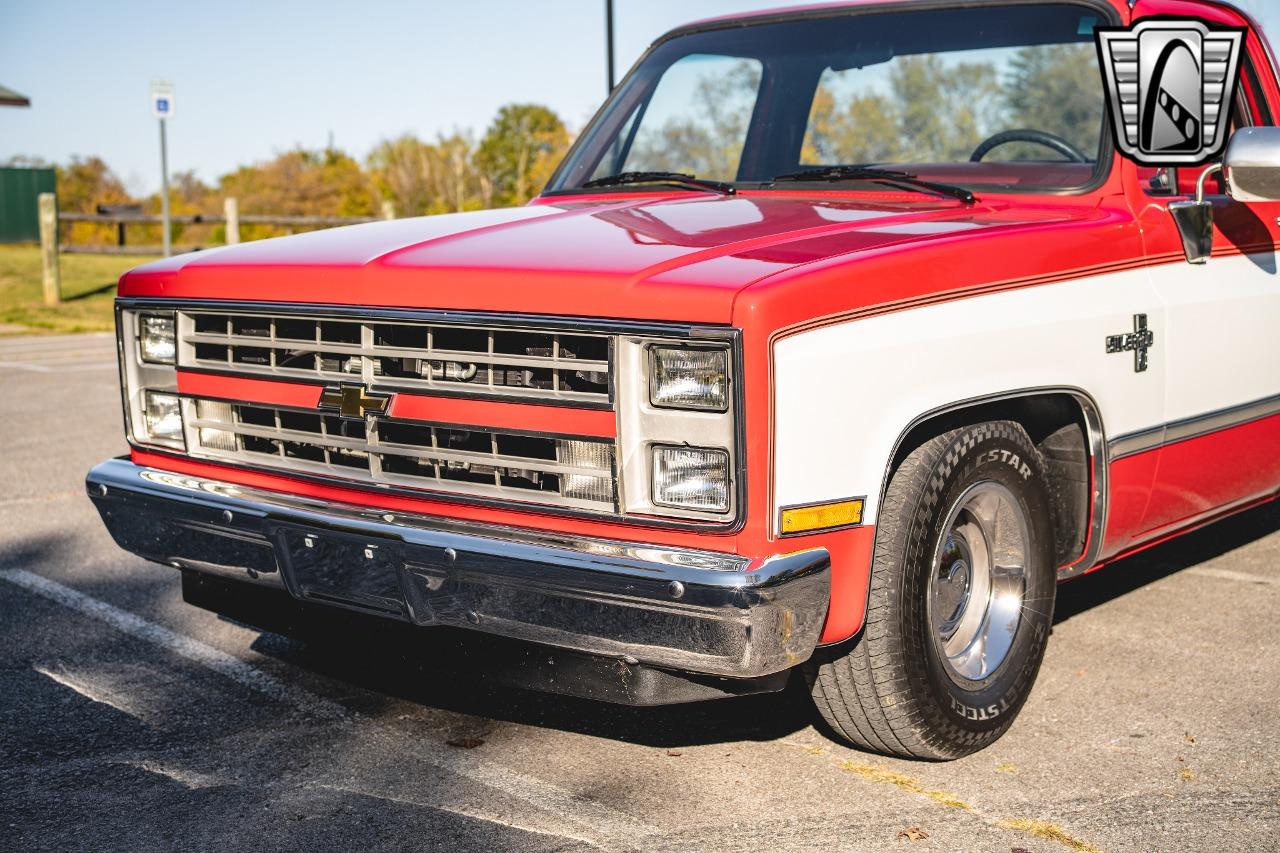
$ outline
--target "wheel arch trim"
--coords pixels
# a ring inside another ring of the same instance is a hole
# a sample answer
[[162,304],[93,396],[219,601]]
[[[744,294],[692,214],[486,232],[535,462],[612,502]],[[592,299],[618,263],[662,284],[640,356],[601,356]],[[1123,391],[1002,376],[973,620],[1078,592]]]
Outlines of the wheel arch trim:
[[[1092,395],[1079,387],[1050,385],[1025,388],[977,396],[936,407],[917,416],[898,434],[886,461],[878,494],[878,506],[883,506],[896,461],[910,435],[925,424],[942,417],[995,404],[1038,397],[1068,397],[1079,407],[1085,430],[1085,450],[1089,457],[1090,487],[1089,516],[1083,550],[1077,559],[1057,569],[1059,580],[1069,578],[1082,573],[1097,563],[1101,554],[1107,517],[1109,488],[1108,478],[1109,460],[1105,428],[1100,409]],[[879,530],[877,526],[876,545],[879,540]],[[868,597],[871,587],[868,582]]]

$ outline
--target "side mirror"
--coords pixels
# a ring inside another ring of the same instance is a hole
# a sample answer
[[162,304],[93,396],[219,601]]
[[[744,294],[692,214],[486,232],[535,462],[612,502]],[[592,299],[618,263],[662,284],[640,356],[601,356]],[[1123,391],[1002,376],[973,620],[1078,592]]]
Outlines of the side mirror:
[[1169,210],[1179,230],[1187,261],[1194,264],[1205,264],[1212,252],[1213,221],[1212,203],[1205,199],[1204,187],[1207,179],[1220,171],[1224,172],[1228,194],[1233,200],[1243,202],[1280,201],[1280,126],[1245,127],[1233,133],[1225,153],[1223,163],[1210,166],[1203,171],[1198,180],[1195,201],[1179,201],[1170,203]]
[[1224,169],[1228,192],[1234,200],[1245,202],[1280,201],[1280,126],[1244,127],[1233,134],[1228,144],[1224,158]]

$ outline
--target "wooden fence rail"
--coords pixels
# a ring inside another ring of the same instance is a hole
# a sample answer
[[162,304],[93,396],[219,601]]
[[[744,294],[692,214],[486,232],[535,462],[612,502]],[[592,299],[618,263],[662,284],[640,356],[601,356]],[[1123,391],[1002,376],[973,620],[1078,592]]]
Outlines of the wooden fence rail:
[[[54,193],[44,193],[39,197],[45,297],[48,304],[56,304],[60,297],[59,253],[81,253],[127,255],[151,255],[162,253],[158,246],[126,245],[125,228],[131,225],[164,225],[162,216],[139,213],[135,210],[100,210],[96,213],[58,212]],[[169,223],[184,225],[225,225],[225,244],[232,245],[240,243],[240,225],[275,225],[284,227],[327,228],[394,219],[395,211],[391,201],[383,201],[380,217],[358,216],[307,216],[239,213],[236,198],[226,198],[222,215],[171,215]],[[64,223],[93,223],[117,227],[117,241],[115,245],[60,245],[59,226]],[[197,251],[205,246],[172,247],[174,253]]]
[[[297,216],[241,214],[238,218],[239,224],[261,224],[289,226],[332,227],[378,221],[380,217],[338,216]],[[120,224],[131,225],[162,225],[162,217],[158,215],[77,213],[59,212],[58,216],[59,222],[86,222],[110,225]],[[227,224],[228,218],[224,215],[170,215],[171,224]]]

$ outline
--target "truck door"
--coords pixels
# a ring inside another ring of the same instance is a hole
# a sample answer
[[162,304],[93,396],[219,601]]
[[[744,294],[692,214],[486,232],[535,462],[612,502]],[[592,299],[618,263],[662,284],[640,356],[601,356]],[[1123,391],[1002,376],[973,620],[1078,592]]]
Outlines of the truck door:
[[[1228,198],[1219,179],[1210,179],[1207,188],[1215,214],[1214,256],[1203,266],[1186,263],[1167,202],[1194,194],[1195,181],[1204,167],[1181,168],[1167,178],[1168,196],[1151,195],[1138,217],[1143,223],[1152,280],[1165,308],[1164,326],[1153,339],[1148,358],[1165,360],[1167,382],[1165,427],[1149,441],[1159,448],[1154,488],[1141,526],[1150,536],[1208,519],[1225,510],[1274,493],[1280,485],[1280,260],[1277,250],[1280,230],[1280,203],[1242,203]],[[1241,80],[1234,106],[1234,127],[1275,123],[1277,85],[1274,71],[1258,34],[1250,29],[1241,61]],[[1231,26],[1249,26],[1248,20],[1234,10],[1186,0],[1138,0],[1133,20],[1153,15],[1193,16]]]

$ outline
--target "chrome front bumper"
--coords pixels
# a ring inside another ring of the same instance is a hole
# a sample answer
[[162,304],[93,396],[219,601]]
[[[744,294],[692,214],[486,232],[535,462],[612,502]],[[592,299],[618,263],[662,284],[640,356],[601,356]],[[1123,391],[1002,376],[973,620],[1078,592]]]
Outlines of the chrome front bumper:
[[97,465],[86,477],[87,490],[120,547],[159,563],[283,588],[300,600],[348,607],[419,625],[448,625],[686,672],[745,678],[774,674],[807,660],[818,641],[829,603],[829,554],[821,549],[774,557],[753,568],[747,558],[727,554],[540,533],[332,503],[141,467],[122,457]]

